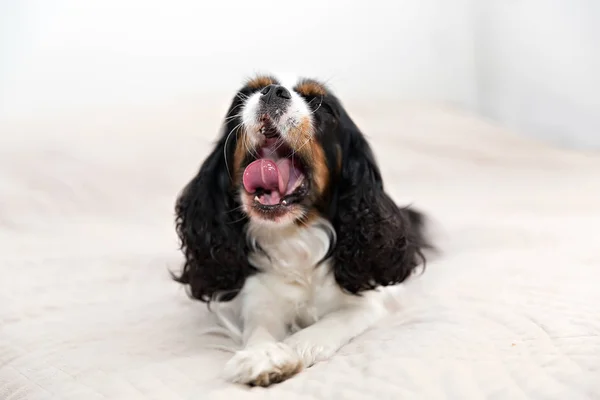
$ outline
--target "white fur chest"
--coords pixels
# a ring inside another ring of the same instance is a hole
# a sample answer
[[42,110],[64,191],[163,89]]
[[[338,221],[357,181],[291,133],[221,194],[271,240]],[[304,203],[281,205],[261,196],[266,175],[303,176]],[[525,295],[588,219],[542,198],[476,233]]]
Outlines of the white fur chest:
[[307,226],[288,225],[284,227],[250,224],[247,235],[261,249],[251,253],[249,257],[250,262],[263,273],[276,274],[287,282],[303,285],[310,285],[315,272],[315,266],[323,259],[329,248],[333,229],[327,222],[319,221]]
[[[286,310],[286,318],[292,326],[296,324],[303,325],[311,324],[337,304],[335,300],[344,295],[336,284],[328,262],[317,265],[328,252],[335,231],[326,221],[318,220],[307,226],[291,226],[281,227],[250,224],[248,231],[248,238],[261,249],[250,254],[249,261],[261,272],[250,278],[244,290],[247,300],[254,294],[266,289],[271,297],[268,306]],[[259,285],[262,290],[252,290]],[[265,299],[260,299],[261,303],[265,304]]]

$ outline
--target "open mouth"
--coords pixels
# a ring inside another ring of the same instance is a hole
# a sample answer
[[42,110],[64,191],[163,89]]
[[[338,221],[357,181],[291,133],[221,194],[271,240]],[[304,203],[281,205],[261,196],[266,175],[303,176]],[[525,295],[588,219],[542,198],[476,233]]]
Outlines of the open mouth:
[[260,130],[260,133],[264,135],[267,138],[275,138],[279,136],[279,133],[276,127],[272,121],[269,117],[266,116],[262,118],[262,126]]
[[[286,207],[299,202],[305,197],[308,191],[308,181],[305,174],[306,168],[299,156],[294,154],[290,147],[285,144],[275,129],[264,125],[264,133],[267,138],[262,146],[257,150],[258,158],[247,166],[243,174],[243,186],[247,193],[253,196],[254,205],[262,209],[267,210],[279,207]],[[274,129],[274,133],[270,131],[270,129]]]

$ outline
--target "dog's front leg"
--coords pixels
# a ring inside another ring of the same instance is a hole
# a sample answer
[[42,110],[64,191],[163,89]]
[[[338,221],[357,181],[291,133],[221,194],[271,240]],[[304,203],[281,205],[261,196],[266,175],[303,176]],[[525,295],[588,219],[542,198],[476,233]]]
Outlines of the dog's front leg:
[[359,300],[355,299],[344,306],[325,315],[320,320],[288,337],[284,342],[292,348],[301,356],[304,367],[308,368],[317,362],[326,360],[333,356],[340,348],[371,327],[386,314],[386,309],[376,296],[372,297],[368,296]]
[[278,296],[270,290],[266,282],[262,282],[263,277],[258,276],[249,278],[240,296],[243,322],[244,347],[235,354],[226,364],[224,372],[225,379],[231,382],[260,386],[268,386],[285,380],[302,370],[303,366],[301,357],[288,345],[282,342],[287,333],[287,320],[285,299]]

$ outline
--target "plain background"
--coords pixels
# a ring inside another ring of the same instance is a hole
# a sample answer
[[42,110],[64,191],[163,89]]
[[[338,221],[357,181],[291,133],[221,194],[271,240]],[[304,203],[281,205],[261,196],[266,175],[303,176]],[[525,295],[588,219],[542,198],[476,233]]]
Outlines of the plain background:
[[597,0],[345,0],[318,1],[233,0],[218,2],[190,0],[161,1],[137,0],[0,0],[0,119],[11,120],[70,113],[101,107],[157,105],[186,96],[225,105],[244,78],[256,72],[287,72],[325,79],[346,102],[376,105],[380,102],[423,102],[449,104],[494,120],[520,133],[563,146],[579,148],[600,148],[600,4]]
[[[598,133],[598,5],[600,0],[459,0],[334,1],[172,0],[0,0],[0,399],[46,399],[50,396],[73,400],[319,398],[522,399],[600,399],[600,251],[600,158],[598,152],[557,149],[515,136],[514,132],[566,146],[600,148]],[[431,216],[441,254],[429,261],[426,272],[403,290],[400,315],[345,346],[335,358],[265,392],[232,387],[217,379],[230,354],[206,347],[233,343],[200,333],[215,326],[203,306],[187,299],[184,288],[172,282],[167,271],[179,271],[182,259],[173,225],[175,198],[194,175],[215,141],[224,111],[243,78],[259,70],[292,72],[324,78],[340,95],[372,144],[389,195],[400,205],[412,205]],[[477,114],[512,128],[506,130],[470,114]]]

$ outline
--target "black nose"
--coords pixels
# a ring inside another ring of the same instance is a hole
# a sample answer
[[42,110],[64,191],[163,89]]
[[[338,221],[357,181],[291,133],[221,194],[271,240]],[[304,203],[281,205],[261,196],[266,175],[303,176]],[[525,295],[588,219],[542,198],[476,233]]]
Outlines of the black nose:
[[261,90],[262,100],[267,104],[274,102],[287,100],[291,99],[291,95],[289,91],[284,87],[280,85],[270,85]]

